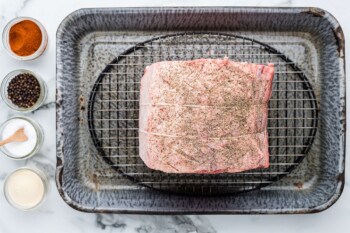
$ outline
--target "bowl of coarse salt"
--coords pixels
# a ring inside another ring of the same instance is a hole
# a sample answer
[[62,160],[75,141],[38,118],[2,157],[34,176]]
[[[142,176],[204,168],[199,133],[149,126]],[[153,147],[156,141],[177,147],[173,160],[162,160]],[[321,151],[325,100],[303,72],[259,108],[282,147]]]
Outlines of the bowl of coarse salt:
[[[3,123],[0,127],[0,142],[6,141],[6,144],[0,147],[0,151],[8,157],[16,160],[25,159],[30,157],[37,153],[40,149],[42,145],[44,138],[42,127],[38,123],[31,119],[26,117],[22,117],[18,116],[9,119]],[[12,140],[20,130],[23,134],[24,140]]]

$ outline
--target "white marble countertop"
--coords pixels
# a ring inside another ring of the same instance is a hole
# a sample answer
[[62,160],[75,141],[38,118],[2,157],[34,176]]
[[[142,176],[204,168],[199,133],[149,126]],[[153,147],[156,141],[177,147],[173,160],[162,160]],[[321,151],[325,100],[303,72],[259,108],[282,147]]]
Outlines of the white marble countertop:
[[[294,6],[314,6],[322,8],[332,13],[339,21],[343,29],[347,42],[350,31],[350,15],[348,11],[350,4],[347,0],[320,1],[298,0],[223,0],[219,1],[205,0],[155,0],[151,1],[139,0],[107,0],[103,1],[85,0],[62,0],[58,1],[38,0],[0,0],[0,32],[8,21],[17,16],[31,16],[42,22],[46,28],[49,36],[49,47],[43,56],[36,60],[29,62],[22,62],[12,59],[1,44],[0,51],[0,80],[10,71],[20,68],[26,68],[36,72],[44,78],[50,88],[46,105],[42,108],[29,116],[40,122],[45,132],[45,140],[44,145],[39,155],[25,161],[12,161],[0,155],[0,233],[17,233],[21,232],[36,233],[47,232],[54,233],[63,232],[67,233],[80,232],[137,232],[141,233],[154,232],[242,232],[286,232],[347,232],[350,228],[350,185],[346,183],[343,194],[336,204],[329,209],[319,214],[303,215],[287,215],[261,216],[257,215],[239,216],[226,215],[204,216],[155,216],[133,215],[111,215],[91,214],[79,212],[66,205],[59,195],[54,182],[55,156],[55,66],[56,59],[55,53],[56,29],[65,16],[77,9],[88,7],[121,7],[144,6]],[[22,212],[14,209],[6,202],[2,190],[3,182],[6,175],[16,168],[33,163],[45,164],[50,174],[51,182],[51,189],[47,200],[39,209],[29,212]],[[11,111],[0,100],[0,123],[17,114]],[[349,70],[349,58],[346,65],[347,70]],[[349,45],[345,51],[349,55]],[[346,179],[350,178],[347,172]],[[350,165],[348,159],[346,166]]]

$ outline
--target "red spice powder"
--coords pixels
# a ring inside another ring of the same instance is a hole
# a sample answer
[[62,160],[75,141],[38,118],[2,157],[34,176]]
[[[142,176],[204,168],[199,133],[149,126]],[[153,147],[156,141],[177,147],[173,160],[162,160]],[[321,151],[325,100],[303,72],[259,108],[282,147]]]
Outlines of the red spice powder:
[[32,21],[30,20],[24,20],[14,25],[10,28],[9,35],[9,43],[12,51],[16,54],[20,56],[27,56],[31,55],[37,51],[40,46],[42,42],[42,33],[38,25]]

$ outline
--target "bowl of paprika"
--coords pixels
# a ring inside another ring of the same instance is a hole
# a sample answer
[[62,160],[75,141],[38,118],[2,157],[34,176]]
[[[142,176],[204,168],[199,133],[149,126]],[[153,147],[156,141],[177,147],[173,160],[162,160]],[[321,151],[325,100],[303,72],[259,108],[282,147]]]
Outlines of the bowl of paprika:
[[48,42],[48,38],[47,33],[45,29],[41,23],[34,19],[29,17],[17,17],[9,22],[6,26],[3,32],[3,43],[5,48],[11,56],[19,60],[31,60],[35,59],[41,55],[45,50]]

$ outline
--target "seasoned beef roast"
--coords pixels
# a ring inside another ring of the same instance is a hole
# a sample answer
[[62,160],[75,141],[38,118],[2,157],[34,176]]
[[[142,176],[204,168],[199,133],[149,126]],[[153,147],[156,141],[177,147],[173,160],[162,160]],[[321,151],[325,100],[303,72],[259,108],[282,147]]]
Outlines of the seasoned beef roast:
[[202,173],[209,174],[238,172],[258,168],[265,168],[269,166],[269,159],[267,125],[268,103],[271,96],[271,91],[274,72],[272,63],[267,66],[255,64],[236,62],[225,59],[199,59],[190,61],[167,61],[154,63],[145,69],[145,73],[141,80],[139,127],[139,155],[149,168],[169,173]]

